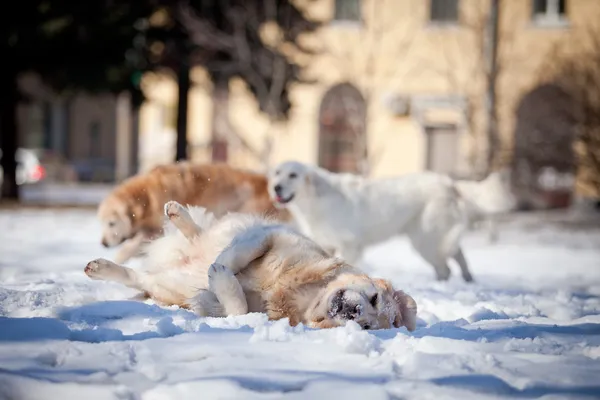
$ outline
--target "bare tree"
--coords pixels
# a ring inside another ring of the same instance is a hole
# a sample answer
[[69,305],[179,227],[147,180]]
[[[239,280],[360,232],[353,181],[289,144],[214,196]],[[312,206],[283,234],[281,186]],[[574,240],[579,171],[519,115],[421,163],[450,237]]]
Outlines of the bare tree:
[[575,128],[576,137],[571,139],[574,143],[578,172],[585,190],[592,193],[596,196],[600,196],[600,30],[593,24],[588,24],[590,28],[578,32],[577,40],[580,45],[579,50],[573,51],[572,39],[559,42],[548,55],[547,61],[542,68],[543,74],[542,81],[560,87],[569,97],[569,108],[564,108],[563,113],[565,117]]
[[[245,149],[257,159],[264,167],[268,167],[274,134],[274,127],[277,123],[286,119],[291,105],[288,97],[290,83],[306,81],[301,77],[301,67],[291,59],[298,53],[305,55],[312,54],[310,50],[301,46],[298,40],[299,34],[316,29],[317,24],[305,18],[302,14],[289,0],[273,0],[255,1],[228,1],[226,5],[220,3],[219,18],[215,21],[214,15],[199,12],[187,3],[181,2],[176,13],[183,26],[187,29],[194,44],[204,51],[204,57],[217,54],[221,61],[216,63],[202,62],[209,70],[214,82],[213,97],[214,101],[213,138]],[[229,120],[228,111],[229,79],[237,76],[244,80],[257,100],[261,110],[269,119],[269,125],[264,135],[264,142],[261,148],[256,148],[234,129]]]
[[[517,54],[514,50],[517,29],[512,21],[517,21],[511,13],[515,8],[502,8],[503,2],[499,0],[484,1],[471,0],[463,7],[467,12],[463,13],[460,22],[460,27],[464,35],[453,35],[457,42],[442,47],[443,62],[438,65],[432,60],[429,68],[436,70],[445,78],[451,91],[464,96],[465,103],[464,118],[468,132],[472,135],[473,143],[469,157],[469,163],[477,175],[484,176],[496,168],[508,163],[507,149],[503,149],[499,134],[500,129],[498,117],[500,106],[516,99],[520,94],[519,88],[514,88],[510,93],[501,91],[498,84],[504,75],[513,73],[524,65],[528,59]],[[484,133],[485,145],[481,144],[479,133]],[[485,159],[480,157],[485,147]]]

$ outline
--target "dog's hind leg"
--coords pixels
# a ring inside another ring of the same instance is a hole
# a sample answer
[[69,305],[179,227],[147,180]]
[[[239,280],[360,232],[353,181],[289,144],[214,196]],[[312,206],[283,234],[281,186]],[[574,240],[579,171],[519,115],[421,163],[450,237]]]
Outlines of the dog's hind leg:
[[248,306],[246,298],[242,288],[238,280],[230,269],[223,265],[214,263],[210,267],[208,271],[209,289],[216,297],[223,308],[225,315],[241,315],[248,313]]
[[461,248],[459,247],[457,252],[453,257],[454,259],[458,264],[461,270],[461,272],[463,279],[467,282],[471,282],[474,280],[470,272],[468,265]]
[[497,222],[496,216],[489,216],[486,220],[487,224],[488,234],[488,241],[491,243],[497,243],[499,239],[499,233],[498,220]]
[[248,302],[241,286],[235,275],[247,267],[251,262],[264,255],[272,246],[273,239],[272,232],[266,230],[259,229],[255,231],[251,230],[236,236],[233,240],[217,257],[215,261],[208,270],[209,286],[209,290],[215,294],[226,315],[239,315],[248,313]]
[[143,292],[145,291],[141,285],[139,277],[137,272],[129,268],[117,264],[108,260],[100,258],[89,262],[85,268],[84,271],[91,279],[96,280],[113,281]]
[[412,234],[414,235],[408,235],[413,247],[427,263],[433,266],[436,274],[436,279],[440,281],[444,281],[449,279],[451,272],[449,268],[445,257],[440,254],[439,243],[436,243],[435,236],[427,237],[429,236],[420,236]]
[[439,281],[445,281],[449,279],[451,272],[446,260],[445,260],[440,257],[430,257],[429,255],[421,254],[424,259],[433,266],[436,274],[436,279]]
[[265,254],[272,247],[272,235],[267,231],[259,230],[255,232],[246,232],[236,237],[219,255],[216,259],[214,263],[226,266],[234,275],[238,273],[248,266],[251,262]]
[[187,210],[182,205],[175,201],[170,201],[164,204],[164,212],[171,222],[182,232],[185,237],[189,240],[197,236],[201,233],[201,228],[195,223]]

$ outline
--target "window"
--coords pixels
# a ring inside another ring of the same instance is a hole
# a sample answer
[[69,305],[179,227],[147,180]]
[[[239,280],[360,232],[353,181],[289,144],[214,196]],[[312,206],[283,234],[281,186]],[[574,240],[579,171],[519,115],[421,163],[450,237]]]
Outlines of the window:
[[339,21],[360,21],[361,17],[361,13],[360,0],[335,0],[335,9],[334,20]]
[[431,0],[430,5],[430,19],[432,22],[453,23],[458,22],[458,0]]
[[532,5],[533,8],[532,13],[532,19],[536,24],[545,25],[552,25],[563,24],[566,19],[566,0],[533,0]]

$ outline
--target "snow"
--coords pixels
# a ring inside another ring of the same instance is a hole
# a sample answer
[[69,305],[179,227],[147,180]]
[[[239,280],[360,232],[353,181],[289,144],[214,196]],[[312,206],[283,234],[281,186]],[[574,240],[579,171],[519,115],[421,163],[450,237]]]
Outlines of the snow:
[[178,399],[310,399],[332,398],[347,399],[494,399],[510,397],[555,399],[600,398],[600,230],[549,223],[524,224],[516,220],[501,226],[499,243],[490,244],[484,232],[469,232],[463,245],[477,283],[464,284],[455,268],[450,282],[433,282],[433,270],[417,257],[402,238],[369,249],[362,266],[373,275],[388,278],[415,298],[419,306],[418,329],[411,333],[403,329],[362,332],[355,323],[331,330],[312,330],[302,326],[290,327],[286,320],[271,322],[262,313],[228,318],[200,318],[185,310],[129,300],[136,292],[115,284],[90,280],[82,273],[86,262],[96,257],[112,257],[115,253],[100,246],[99,226],[91,209],[18,209],[0,211],[0,399],[57,399],[61,398],[149,400]]

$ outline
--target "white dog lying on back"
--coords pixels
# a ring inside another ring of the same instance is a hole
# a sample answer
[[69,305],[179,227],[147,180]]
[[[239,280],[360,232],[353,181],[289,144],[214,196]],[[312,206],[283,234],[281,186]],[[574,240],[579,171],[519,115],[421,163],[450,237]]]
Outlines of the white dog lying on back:
[[[292,161],[277,166],[270,174],[269,191],[274,199],[289,210],[304,233],[326,248],[353,264],[359,260],[365,247],[382,242],[398,235],[406,234],[416,251],[434,267],[438,280],[447,280],[451,272],[446,262],[450,258],[456,259],[465,282],[473,280],[459,243],[462,233],[467,229],[473,186],[468,186],[469,191],[465,190],[448,176],[430,172],[410,174],[400,177],[377,180],[370,180],[351,174],[335,174],[323,169]],[[477,203],[479,208],[488,206]]]
[[94,260],[87,264],[84,272],[93,279],[115,281],[140,291],[160,304],[191,308],[200,315],[218,317],[256,312],[266,312],[270,319],[289,318],[291,325],[302,323],[314,328],[328,328],[342,325],[351,319],[365,329],[375,329],[406,326],[408,330],[414,330],[416,321],[416,303],[410,296],[400,291],[395,291],[390,283],[382,279],[373,279],[339,259],[333,258],[315,243],[290,227],[272,222],[256,216],[231,213],[217,219],[200,207],[185,208],[172,200],[165,205],[165,212],[178,231],[165,228],[165,236],[154,240],[148,245],[141,272],[101,259]]

